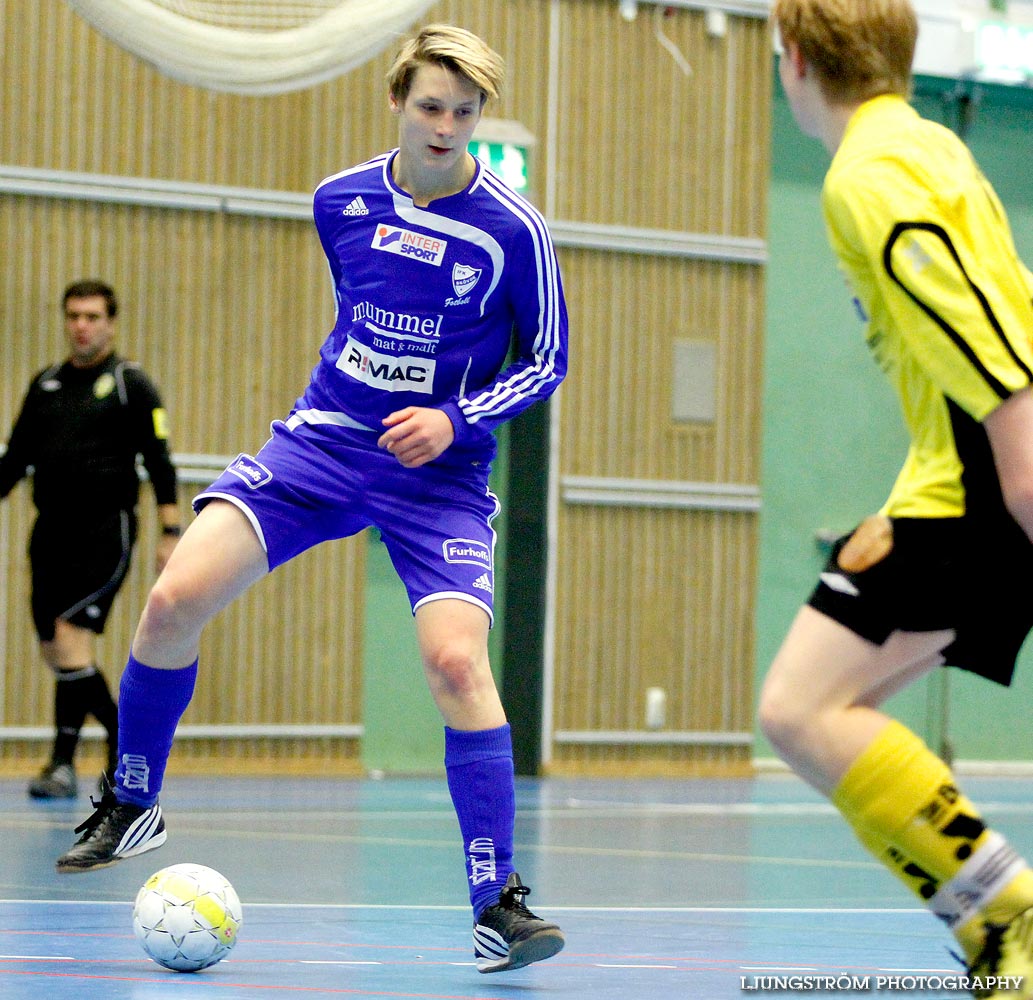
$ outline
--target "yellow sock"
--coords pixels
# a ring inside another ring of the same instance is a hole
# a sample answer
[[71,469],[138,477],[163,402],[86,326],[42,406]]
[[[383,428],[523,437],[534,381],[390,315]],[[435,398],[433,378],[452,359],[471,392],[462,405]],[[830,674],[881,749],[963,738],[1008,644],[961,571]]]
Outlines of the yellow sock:
[[[852,829],[860,843],[877,859],[901,879],[910,890],[921,896],[921,892],[916,889],[914,877],[903,870],[896,860],[900,855],[900,850],[888,842],[885,837],[867,828],[856,826],[851,822]],[[969,963],[973,961],[982,949],[985,939],[984,916],[978,913],[967,921],[961,921],[951,929]]]
[[891,720],[855,761],[834,792],[831,799],[863,843],[939,916],[952,930],[970,958],[979,949],[984,919],[1002,923],[1033,904],[1033,873],[1000,835],[987,828],[970,801],[960,792],[948,767],[902,724]]
[[983,914],[990,923],[1005,924],[1019,913],[1033,905],[1033,871],[1026,867],[994,897],[986,901],[983,907]]

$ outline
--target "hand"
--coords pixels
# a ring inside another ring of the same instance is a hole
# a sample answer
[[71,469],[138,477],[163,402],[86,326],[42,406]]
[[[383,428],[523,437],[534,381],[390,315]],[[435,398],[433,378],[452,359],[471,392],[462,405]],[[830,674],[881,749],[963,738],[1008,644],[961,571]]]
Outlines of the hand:
[[378,446],[387,450],[406,468],[416,468],[440,456],[454,440],[455,434],[450,418],[440,409],[421,407],[409,407],[392,413],[381,422],[389,429],[378,439]]
[[893,532],[891,520],[884,515],[871,515],[863,520],[850,537],[840,552],[837,561],[839,566],[845,571],[855,573],[862,572],[884,559],[893,548]]
[[162,534],[158,537],[156,548],[156,571],[159,575],[167,563],[179,539],[175,536]]

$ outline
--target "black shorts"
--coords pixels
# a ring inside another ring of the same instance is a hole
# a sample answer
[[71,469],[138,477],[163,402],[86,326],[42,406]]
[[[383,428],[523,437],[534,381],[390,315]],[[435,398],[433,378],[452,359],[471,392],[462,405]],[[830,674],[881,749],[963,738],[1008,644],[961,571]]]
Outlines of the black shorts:
[[1016,658],[1033,625],[1033,604],[1026,581],[1033,579],[1033,545],[1014,521],[978,530],[963,518],[951,519],[893,519],[893,548],[884,559],[860,573],[844,572],[836,560],[849,535],[837,541],[820,579],[807,603],[869,641],[880,645],[896,630],[923,632],[952,628],[957,636],[944,652],[946,664],[987,678],[1005,686],[1011,684]]
[[103,631],[114,599],[128,571],[132,549],[136,538],[136,518],[132,511],[116,511],[97,519],[77,515],[74,519],[41,514],[34,525],[29,544],[29,556],[32,578],[31,608],[35,627],[41,641],[53,641],[56,620],[61,619],[101,635]]

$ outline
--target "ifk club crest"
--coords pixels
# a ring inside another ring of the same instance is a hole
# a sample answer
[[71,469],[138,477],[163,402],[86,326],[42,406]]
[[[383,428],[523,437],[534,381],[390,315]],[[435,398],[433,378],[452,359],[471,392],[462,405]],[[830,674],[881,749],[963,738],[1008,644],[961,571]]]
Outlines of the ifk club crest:
[[461,298],[468,294],[477,283],[484,269],[475,268],[456,262],[453,267],[452,276],[453,287],[457,297]]

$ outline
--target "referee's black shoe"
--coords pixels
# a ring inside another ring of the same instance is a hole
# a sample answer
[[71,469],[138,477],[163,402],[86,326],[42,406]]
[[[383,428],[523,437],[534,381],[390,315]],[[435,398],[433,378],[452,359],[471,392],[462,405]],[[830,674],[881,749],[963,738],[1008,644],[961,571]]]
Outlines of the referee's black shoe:
[[564,937],[558,925],[546,921],[530,911],[523,903],[523,899],[531,890],[521,884],[519,875],[511,873],[497,903],[486,908],[477,919],[473,932],[476,965],[480,973],[490,973],[516,969],[548,958],[559,952],[564,946]]
[[58,761],[52,761],[45,766],[41,772],[28,786],[28,795],[35,799],[52,799],[73,798],[77,797],[77,781],[75,772],[71,763]]
[[119,802],[111,788],[107,787],[100,801],[93,800],[96,811],[74,831],[83,835],[71,849],[56,860],[56,870],[60,873],[77,873],[105,867],[125,858],[141,854],[161,846],[167,840],[161,806],[157,803],[149,807]]

